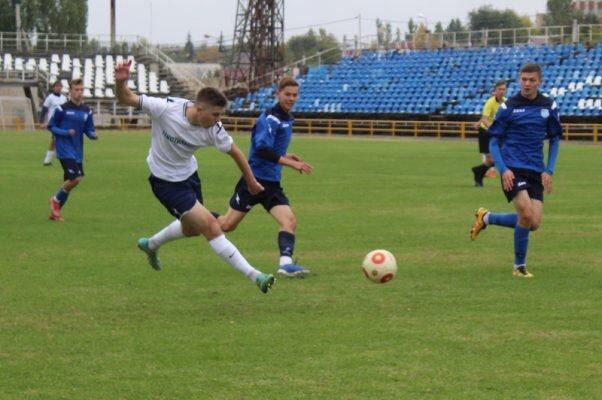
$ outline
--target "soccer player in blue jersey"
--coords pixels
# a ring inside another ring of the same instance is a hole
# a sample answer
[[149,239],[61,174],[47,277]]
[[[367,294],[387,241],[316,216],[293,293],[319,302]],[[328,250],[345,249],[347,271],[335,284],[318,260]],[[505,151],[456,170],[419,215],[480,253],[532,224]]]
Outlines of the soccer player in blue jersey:
[[92,110],[83,103],[83,92],[84,86],[81,78],[70,81],[69,90],[70,100],[57,108],[49,122],[48,128],[55,137],[56,147],[56,155],[64,170],[64,181],[62,186],[50,199],[50,205],[51,211],[49,217],[55,221],[63,221],[61,210],[67,201],[71,191],[80,183],[84,175],[83,164],[83,136],[85,135],[94,141],[98,138],[95,132]]
[[158,253],[161,246],[171,241],[187,237],[203,235],[215,253],[259,287],[263,293],[267,293],[274,283],[274,275],[265,274],[251,266],[234,245],[227,239],[215,217],[204,207],[200,179],[197,172],[198,165],[194,154],[198,148],[213,146],[230,156],[242,173],[252,193],[259,193],[264,187],[256,180],[243,153],[236,145],[221,123],[220,118],[227,104],[227,98],[217,89],[210,87],[203,88],[197,93],[196,102],[172,97],[160,98],[134,94],[127,86],[130,65],[129,61],[115,66],[116,92],[119,103],[141,109],[152,118],[151,133],[151,145],[147,159],[147,163],[151,173],[149,180],[154,195],[176,220],[149,238],[140,238],[138,242],[139,249],[146,253],[149,264],[156,270],[161,269]]
[[[516,213],[493,213],[484,208],[479,208],[476,213],[476,219],[470,233],[471,239],[475,241],[479,233],[489,225],[496,225],[512,228],[514,232],[514,251],[515,255],[513,276],[528,278],[534,276],[526,270],[526,259],[530,232],[538,229],[542,220],[544,191],[549,194],[552,190],[552,179],[559,150],[560,139],[562,132],[558,108],[556,102],[537,91],[542,82],[542,70],[538,64],[525,64],[520,71],[519,78],[521,89],[519,93],[502,104],[493,123],[488,131],[490,135],[490,150],[494,163],[500,174],[503,191],[508,201],[514,203]],[[547,164],[544,164],[544,139],[549,139],[549,146]]]
[[279,266],[277,271],[281,276],[290,277],[303,277],[308,274],[309,270],[293,263],[292,259],[295,243],[296,218],[290,206],[289,201],[280,184],[282,167],[287,166],[301,173],[311,174],[313,167],[296,155],[287,152],[292,136],[292,127],[294,119],[291,111],[298,98],[299,84],[292,78],[288,77],[282,79],[279,83],[277,92],[278,102],[259,116],[253,128],[249,156],[249,163],[256,178],[264,186],[265,190],[257,194],[251,193],[244,179],[240,179],[235,188],[226,214],[217,218],[224,231],[228,232],[234,230],[255,205],[260,204],[269,212],[279,225],[278,242],[280,254]]
[[[42,128],[47,128],[48,122],[53,117],[54,113],[59,106],[67,102],[67,98],[62,93],[63,86],[60,80],[56,80],[51,87],[51,91],[45,98],[40,114],[39,121]],[[55,154],[55,139],[54,135],[51,135],[51,141],[48,147],[43,163],[44,166],[48,166],[52,165],[52,159]]]

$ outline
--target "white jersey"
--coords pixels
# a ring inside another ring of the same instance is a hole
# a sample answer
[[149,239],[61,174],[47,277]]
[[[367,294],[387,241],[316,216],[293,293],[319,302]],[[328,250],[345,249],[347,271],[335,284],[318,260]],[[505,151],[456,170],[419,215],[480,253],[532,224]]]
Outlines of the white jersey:
[[191,125],[186,116],[186,107],[194,105],[191,101],[184,99],[171,97],[163,98],[151,97],[144,95],[140,95],[140,108],[152,118],[152,132],[151,145],[147,159],[147,163],[152,174],[161,179],[172,182],[184,181],[197,170],[198,166],[194,153],[198,148],[212,146],[223,152],[228,152],[232,149],[233,140],[220,122],[209,128]]
[[67,102],[67,98],[63,94],[57,95],[51,92],[45,99],[43,105],[45,107],[48,109],[47,120],[40,122],[45,122],[50,120],[53,116],[57,108],[61,105]]

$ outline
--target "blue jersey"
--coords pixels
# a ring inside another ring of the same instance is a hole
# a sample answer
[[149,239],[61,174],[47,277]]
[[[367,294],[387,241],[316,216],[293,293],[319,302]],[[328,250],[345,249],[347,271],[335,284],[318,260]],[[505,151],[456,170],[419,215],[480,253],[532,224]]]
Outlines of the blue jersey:
[[[70,101],[57,108],[53,116],[49,122],[48,128],[56,138],[56,155],[58,159],[73,159],[80,163],[83,161],[83,133],[91,138],[95,138],[95,127],[92,114],[92,110],[85,104],[75,105],[73,102]],[[68,132],[71,128],[76,132],[72,137]]]
[[518,93],[501,105],[491,126],[487,132],[496,139],[501,149],[501,156],[503,163],[508,167],[531,170],[541,173],[545,170],[543,150],[545,138],[553,139],[555,143],[562,134],[562,128],[559,117],[559,111],[555,101],[539,93],[535,99],[529,100]]
[[257,152],[258,149],[267,147],[272,149],[276,155],[280,157],[286,155],[287,151],[292,135],[292,127],[294,119],[293,115],[285,112],[278,103],[273,107],[268,109],[258,117],[252,131],[252,135],[249,156],[249,164],[256,178],[268,181],[279,182],[281,178],[282,165],[261,157]]

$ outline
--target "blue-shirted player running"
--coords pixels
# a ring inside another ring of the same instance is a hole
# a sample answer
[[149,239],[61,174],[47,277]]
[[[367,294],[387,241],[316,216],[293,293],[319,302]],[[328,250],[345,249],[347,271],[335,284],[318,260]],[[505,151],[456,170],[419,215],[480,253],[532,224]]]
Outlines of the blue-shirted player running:
[[257,194],[251,194],[244,179],[240,179],[236,186],[226,214],[217,218],[224,231],[228,232],[234,230],[255,204],[260,204],[272,215],[279,225],[278,242],[280,253],[279,267],[277,271],[279,275],[287,277],[303,277],[309,273],[308,269],[294,264],[292,259],[295,242],[296,218],[290,206],[289,201],[280,184],[283,166],[288,166],[301,173],[311,174],[313,167],[297,156],[287,151],[292,135],[292,129],[294,118],[291,111],[298,98],[299,86],[298,82],[291,77],[283,78],[279,83],[277,93],[278,103],[261,114],[257,119],[253,128],[249,156],[249,163],[254,175],[266,190]]
[[[498,225],[514,229],[514,248],[515,256],[513,276],[528,278],[534,276],[526,270],[526,260],[530,231],[534,231],[540,226],[543,210],[543,194],[552,192],[552,178],[559,150],[560,139],[562,132],[558,107],[553,100],[540,94],[538,89],[542,81],[542,70],[538,64],[525,64],[520,71],[519,77],[521,88],[519,93],[502,104],[493,123],[488,131],[491,137],[490,144],[490,151],[501,177],[503,190],[506,198],[514,203],[516,213],[493,213],[484,208],[479,208],[476,213],[476,220],[470,232],[471,240],[476,240],[479,233],[489,225]],[[548,165],[544,164],[543,144],[545,138],[549,139]]]
[[64,170],[64,182],[62,186],[50,200],[51,211],[49,217],[55,221],[64,221],[60,211],[67,201],[70,193],[81,181],[84,175],[83,164],[83,138],[84,134],[93,140],[97,139],[92,111],[87,105],[83,104],[83,92],[84,86],[81,78],[70,81],[69,88],[70,100],[57,108],[48,124],[48,128],[55,137],[56,145],[56,156],[59,160]]

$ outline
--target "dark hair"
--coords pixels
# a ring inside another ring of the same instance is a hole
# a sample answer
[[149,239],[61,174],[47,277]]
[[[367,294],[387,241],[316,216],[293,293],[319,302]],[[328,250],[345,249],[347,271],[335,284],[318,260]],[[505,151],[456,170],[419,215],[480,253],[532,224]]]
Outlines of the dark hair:
[[83,80],[81,79],[74,79],[69,82],[69,87],[70,89],[74,87],[75,86],[83,85]]
[[203,103],[212,106],[220,107],[224,107],[228,104],[228,100],[224,94],[218,89],[213,87],[206,87],[198,91],[196,98],[196,103]]
[[52,83],[51,87],[53,88],[57,86],[62,86],[62,82],[61,81],[57,79],[57,80]]
[[540,79],[542,76],[542,70],[539,64],[535,63],[527,63],[522,66],[520,70],[520,74],[525,73],[537,73]]
[[504,80],[500,80],[497,82],[496,83],[494,87],[496,89],[501,86],[506,85],[507,85],[506,81]]
[[294,78],[290,77],[285,77],[281,79],[278,84],[278,89],[279,91],[289,86],[299,87],[299,84]]

